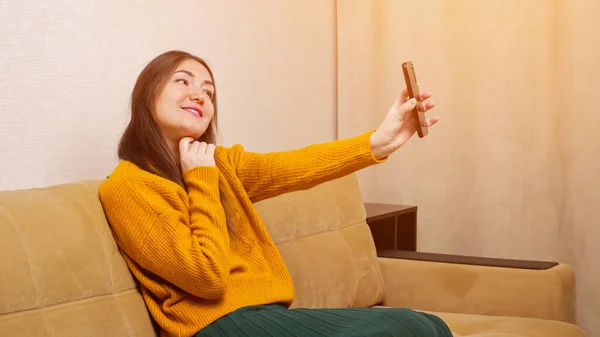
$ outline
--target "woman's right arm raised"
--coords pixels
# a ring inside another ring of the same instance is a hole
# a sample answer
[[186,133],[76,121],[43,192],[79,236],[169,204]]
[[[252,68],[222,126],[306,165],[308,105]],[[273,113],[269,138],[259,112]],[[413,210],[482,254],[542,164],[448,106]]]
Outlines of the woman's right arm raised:
[[[143,268],[155,274],[178,287],[195,296],[208,299],[217,299],[222,297],[227,287],[229,276],[228,256],[229,252],[229,239],[224,211],[220,202],[219,189],[219,173],[215,166],[199,166],[185,171],[184,176],[189,198],[181,198],[181,194],[185,196],[183,190],[176,192],[174,184],[129,177],[105,183],[100,190],[100,198],[120,249]],[[189,206],[185,204],[185,199],[189,199]]]

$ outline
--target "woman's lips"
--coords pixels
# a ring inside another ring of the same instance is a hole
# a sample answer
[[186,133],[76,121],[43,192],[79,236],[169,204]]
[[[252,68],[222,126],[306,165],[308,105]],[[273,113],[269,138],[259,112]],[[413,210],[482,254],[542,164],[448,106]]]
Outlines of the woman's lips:
[[187,111],[191,113],[195,116],[199,118],[200,118],[204,115],[203,114],[202,110],[197,107],[189,106],[185,107],[182,107],[182,109]]

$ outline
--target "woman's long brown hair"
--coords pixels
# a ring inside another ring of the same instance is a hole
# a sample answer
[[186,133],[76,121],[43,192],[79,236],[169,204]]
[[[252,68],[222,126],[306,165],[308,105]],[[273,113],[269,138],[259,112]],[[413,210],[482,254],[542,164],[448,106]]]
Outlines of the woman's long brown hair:
[[[119,159],[130,161],[142,169],[170,180],[186,189],[179,164],[179,158],[174,158],[165,140],[155,119],[155,104],[159,93],[163,90],[172,74],[183,61],[192,59],[202,64],[209,72],[211,80],[215,83],[212,71],[206,62],[202,59],[183,51],[173,50],[161,54],[148,63],[139,75],[136,82],[131,95],[131,119],[123,134],[118,147],[118,155]],[[217,129],[217,94],[215,85],[215,92],[211,99],[214,107],[214,116],[206,131],[198,140],[210,143],[216,143]]]

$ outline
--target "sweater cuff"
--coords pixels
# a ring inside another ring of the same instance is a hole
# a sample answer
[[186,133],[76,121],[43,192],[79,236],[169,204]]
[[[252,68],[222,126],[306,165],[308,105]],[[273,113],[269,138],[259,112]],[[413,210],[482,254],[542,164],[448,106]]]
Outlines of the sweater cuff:
[[385,162],[390,157],[386,157],[379,159],[377,158],[372,151],[371,146],[371,136],[376,130],[374,129],[362,134],[357,137],[359,138],[363,138],[362,143],[364,147],[362,152],[360,153],[364,153],[372,163],[377,164]]
[[219,172],[216,166],[199,166],[188,170],[183,173],[183,179],[185,183],[192,182],[201,181],[207,183],[213,183],[217,184],[219,179]]

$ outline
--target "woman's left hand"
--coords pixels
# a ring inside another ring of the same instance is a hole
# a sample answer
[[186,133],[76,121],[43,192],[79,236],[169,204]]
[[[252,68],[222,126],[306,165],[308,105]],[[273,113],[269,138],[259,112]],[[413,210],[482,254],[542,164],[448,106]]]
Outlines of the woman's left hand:
[[[394,103],[378,128],[371,135],[370,141],[371,149],[376,158],[381,160],[387,157],[398,149],[416,133],[416,126],[413,120],[411,112],[415,107],[417,102],[415,98],[408,100],[408,90],[404,89],[398,98]],[[434,103],[425,101],[432,96],[430,92],[421,92],[421,111],[426,112],[434,107]],[[426,120],[423,126],[432,127],[440,118],[436,116]]]

